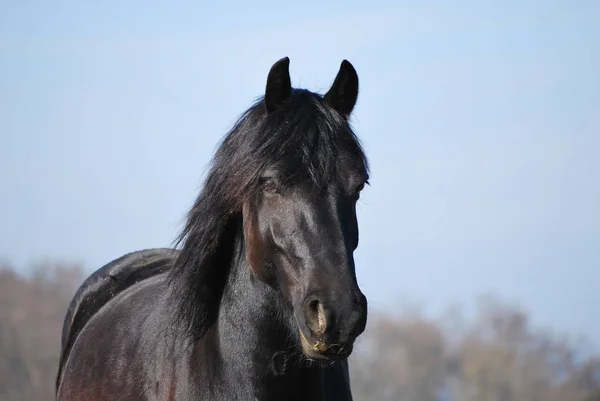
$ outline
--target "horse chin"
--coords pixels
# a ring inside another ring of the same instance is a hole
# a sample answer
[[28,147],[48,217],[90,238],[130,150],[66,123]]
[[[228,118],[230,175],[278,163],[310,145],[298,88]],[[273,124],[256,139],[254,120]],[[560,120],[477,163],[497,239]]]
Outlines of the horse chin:
[[353,348],[353,344],[343,346],[339,345],[329,345],[319,340],[309,341],[300,329],[300,340],[302,351],[306,358],[312,361],[327,362],[332,362],[346,359],[351,355]]

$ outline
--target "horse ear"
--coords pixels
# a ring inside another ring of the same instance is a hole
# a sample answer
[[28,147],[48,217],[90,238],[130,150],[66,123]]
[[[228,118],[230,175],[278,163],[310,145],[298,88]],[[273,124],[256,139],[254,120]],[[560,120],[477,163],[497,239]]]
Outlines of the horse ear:
[[292,87],[289,72],[289,65],[290,61],[288,57],[284,57],[276,62],[271,68],[268,75],[265,94],[265,105],[267,113],[273,112],[291,97]]
[[357,101],[359,85],[357,72],[349,61],[343,59],[338,73],[332,86],[329,91],[325,94],[324,99],[327,102],[335,109],[346,118],[348,119]]

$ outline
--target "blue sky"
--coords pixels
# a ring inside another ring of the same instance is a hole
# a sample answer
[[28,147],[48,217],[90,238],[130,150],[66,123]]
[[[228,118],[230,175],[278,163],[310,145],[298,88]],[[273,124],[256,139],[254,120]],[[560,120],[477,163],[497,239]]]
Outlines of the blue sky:
[[600,300],[600,47],[599,2],[512,1],[504,2],[313,2],[223,2],[218,6],[201,2],[58,2],[24,1],[0,4],[0,259],[24,268],[47,257],[82,262],[90,271],[131,250],[170,245],[198,190],[218,141],[264,88],[268,68],[281,57],[290,56],[293,85],[323,92],[328,89],[344,57],[352,62],[360,75],[361,92],[352,122],[367,151],[372,167],[372,179],[358,206],[362,240],[356,254],[358,277],[372,307],[393,310],[403,301],[416,302],[437,311],[453,303],[472,304],[478,294],[492,291],[531,310],[538,323],[594,337],[600,336],[600,325],[594,315]]

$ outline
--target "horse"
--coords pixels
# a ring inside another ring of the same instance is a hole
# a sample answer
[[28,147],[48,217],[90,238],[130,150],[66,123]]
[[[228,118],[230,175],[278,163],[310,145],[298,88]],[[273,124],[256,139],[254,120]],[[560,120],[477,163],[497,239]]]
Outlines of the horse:
[[348,361],[356,339],[364,332],[367,322],[367,299],[358,285],[353,256],[359,241],[356,204],[369,178],[368,162],[362,146],[349,121],[358,97],[358,76],[352,64],[344,59],[328,92],[324,95],[291,86],[288,56],[270,66],[264,93],[242,114],[221,141],[212,158],[201,190],[185,219],[182,230],[170,248],[140,249],[105,264],[84,280],[70,302],[64,319],[55,392],[57,401],[96,401],[279,400],[352,401]]

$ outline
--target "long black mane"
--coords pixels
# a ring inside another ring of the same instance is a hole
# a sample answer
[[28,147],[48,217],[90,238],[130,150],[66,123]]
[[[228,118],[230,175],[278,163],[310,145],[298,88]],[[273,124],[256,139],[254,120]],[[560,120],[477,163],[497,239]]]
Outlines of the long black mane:
[[301,182],[318,191],[338,178],[341,154],[347,154],[361,163],[360,167],[367,173],[368,165],[362,148],[347,120],[325,101],[321,95],[306,90],[294,89],[285,106],[274,112],[265,113],[265,97],[260,99],[242,115],[221,143],[212,161],[203,189],[188,214],[184,229],[176,241],[176,245],[183,244],[169,277],[174,302],[178,305],[178,320],[187,328],[186,333],[197,339],[215,322],[228,273],[234,240],[240,231],[242,204],[257,192],[260,174],[265,168],[276,165],[281,178],[288,186]]

